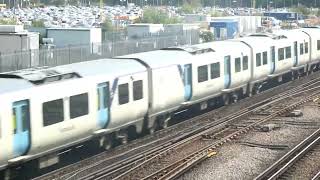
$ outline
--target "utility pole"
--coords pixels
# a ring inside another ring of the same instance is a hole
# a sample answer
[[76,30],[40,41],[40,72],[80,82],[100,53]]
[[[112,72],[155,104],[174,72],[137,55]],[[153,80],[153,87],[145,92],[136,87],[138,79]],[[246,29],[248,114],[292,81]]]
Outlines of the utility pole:
[[251,5],[252,8],[255,8],[256,6],[256,0],[252,0]]

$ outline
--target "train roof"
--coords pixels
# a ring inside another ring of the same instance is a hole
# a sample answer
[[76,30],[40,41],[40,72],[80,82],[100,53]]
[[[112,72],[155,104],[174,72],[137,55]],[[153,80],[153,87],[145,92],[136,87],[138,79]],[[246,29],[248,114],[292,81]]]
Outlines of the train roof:
[[228,40],[226,41],[217,41],[203,44],[202,46],[208,46],[212,47],[212,48],[215,52],[223,54],[227,53],[231,53],[236,51],[240,51],[245,50],[243,49],[248,47],[242,43],[234,41],[230,41]]
[[[140,63],[134,60],[105,59],[90,61],[59,66],[50,68],[46,67],[38,68],[33,68],[22,70],[5,73],[0,74],[0,93],[30,88],[39,85],[70,79],[82,78],[84,77],[102,75],[108,75],[116,77],[127,74],[146,71],[145,67]],[[113,67],[107,69],[106,67]]]
[[274,34],[276,34],[280,36],[281,35],[289,39],[296,40],[301,39],[299,40],[309,38],[307,34],[302,31],[302,29],[294,29],[292,30],[283,30],[275,31]]
[[185,51],[177,49],[176,48],[172,49],[167,48],[163,50],[152,51],[127,55],[116,57],[119,58],[131,58],[138,59],[145,62],[146,63],[152,68],[159,68],[170,65],[183,64],[185,64],[192,56],[193,55]]
[[303,28],[301,29],[302,31],[307,33],[312,37],[319,37],[320,35],[319,36],[320,28],[316,27],[306,27],[308,28]]
[[[246,36],[248,37],[245,37],[229,40],[230,41],[242,42],[251,46],[252,47],[260,49],[259,47],[263,48],[264,46],[265,48],[265,45],[274,43],[274,40],[268,37],[250,36]],[[262,45],[261,42],[264,42]]]

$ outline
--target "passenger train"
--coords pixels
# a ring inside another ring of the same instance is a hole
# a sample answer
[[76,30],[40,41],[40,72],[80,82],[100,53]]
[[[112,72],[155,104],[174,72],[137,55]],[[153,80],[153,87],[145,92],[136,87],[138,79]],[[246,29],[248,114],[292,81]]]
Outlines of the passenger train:
[[147,131],[153,132],[167,126],[172,114],[183,109],[194,108],[202,110],[219,101],[227,104],[243,96],[250,96],[259,92],[262,86],[273,81],[281,82],[283,78],[288,77],[293,79],[309,73],[319,68],[320,52],[320,28],[303,28],[294,30],[280,31],[271,34],[267,33],[256,33],[249,36],[230,40],[213,42],[189,46],[167,48],[160,50],[122,56],[110,59],[103,59],[49,68],[35,68],[0,74],[0,170],[8,176],[10,168],[26,162],[37,161],[39,169],[45,168],[58,162],[60,152],[67,149],[88,141],[96,141],[98,146],[107,149],[111,147],[114,139],[121,140],[124,144],[132,135]]

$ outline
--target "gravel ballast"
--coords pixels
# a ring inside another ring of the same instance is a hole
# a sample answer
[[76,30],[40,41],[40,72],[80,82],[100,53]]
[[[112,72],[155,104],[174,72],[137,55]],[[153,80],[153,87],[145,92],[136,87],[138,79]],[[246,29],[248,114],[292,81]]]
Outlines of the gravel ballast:
[[[201,179],[205,180],[210,179],[253,179],[267,168],[287,152],[304,139],[315,131],[320,126],[318,115],[320,113],[319,108],[315,103],[311,102],[300,108],[303,114],[301,117],[279,117],[272,122],[272,124],[276,124],[278,127],[268,132],[262,132],[258,130],[249,133],[241,137],[236,141],[228,144],[219,149],[216,155],[198,165],[187,172],[179,178],[180,180],[189,179]],[[276,150],[273,149],[247,146],[242,144],[244,142],[265,145],[278,145],[286,146],[289,148]],[[303,174],[305,172],[309,174],[315,170],[311,168],[316,164],[311,162],[310,165],[303,168],[296,174],[291,174],[295,179],[298,174]],[[320,160],[320,155],[318,159]],[[315,161],[319,163],[320,161]]]

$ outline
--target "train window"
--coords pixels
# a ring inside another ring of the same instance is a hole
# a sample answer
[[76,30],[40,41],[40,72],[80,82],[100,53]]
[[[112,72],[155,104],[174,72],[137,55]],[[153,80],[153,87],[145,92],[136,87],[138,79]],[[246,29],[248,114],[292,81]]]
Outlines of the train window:
[[300,55],[303,55],[304,53],[303,43],[300,43]]
[[317,40],[317,50],[320,50],[320,40]]
[[58,99],[56,100],[55,100],[43,103],[43,125],[46,126],[47,126],[61,122],[64,120],[64,112],[63,101],[62,99]]
[[[97,89],[98,106],[98,110],[100,110],[104,109],[108,107],[108,102],[109,104],[108,99],[109,91],[108,87],[110,86],[106,85],[108,86],[103,86],[102,89],[102,95],[99,89]],[[103,96],[103,97],[101,100],[100,97]],[[102,100],[102,104],[101,103],[100,101]],[[102,107],[100,106],[102,105]]]
[[134,100],[138,100],[143,98],[143,84],[142,80],[137,80],[139,81],[134,81],[133,84],[133,98]]
[[70,105],[69,103],[70,109],[70,117],[71,119],[86,115],[88,114],[88,93],[82,93],[84,94],[75,95],[70,97]]
[[203,82],[208,80],[208,66],[206,65],[202,65],[204,66],[199,66],[198,69],[198,82]]
[[264,52],[263,53],[263,65],[266,65],[268,62],[268,58],[267,51],[266,51]]
[[28,122],[30,122],[29,117],[30,119],[29,106],[22,106],[21,109],[21,119],[23,120],[22,125],[22,131],[24,132],[28,130],[29,128]]
[[285,56],[286,59],[291,58],[291,47],[286,47],[285,50],[286,58]]
[[12,117],[13,133],[16,134],[17,133],[17,129],[16,116],[16,111],[14,108],[13,112]]
[[278,59],[279,61],[284,60],[284,48],[279,48],[278,51]]
[[257,53],[256,56],[256,67],[262,66],[261,65],[261,53]]
[[308,53],[308,43],[306,41],[305,46],[305,53]]
[[129,102],[129,94],[128,83],[124,84],[119,85],[118,90],[119,105],[125,104]]
[[243,70],[247,70],[248,68],[248,56],[244,56],[243,59]]
[[211,79],[217,78],[220,77],[220,63],[219,62],[211,64]]
[[241,70],[241,58],[235,58],[235,72],[240,72]]

